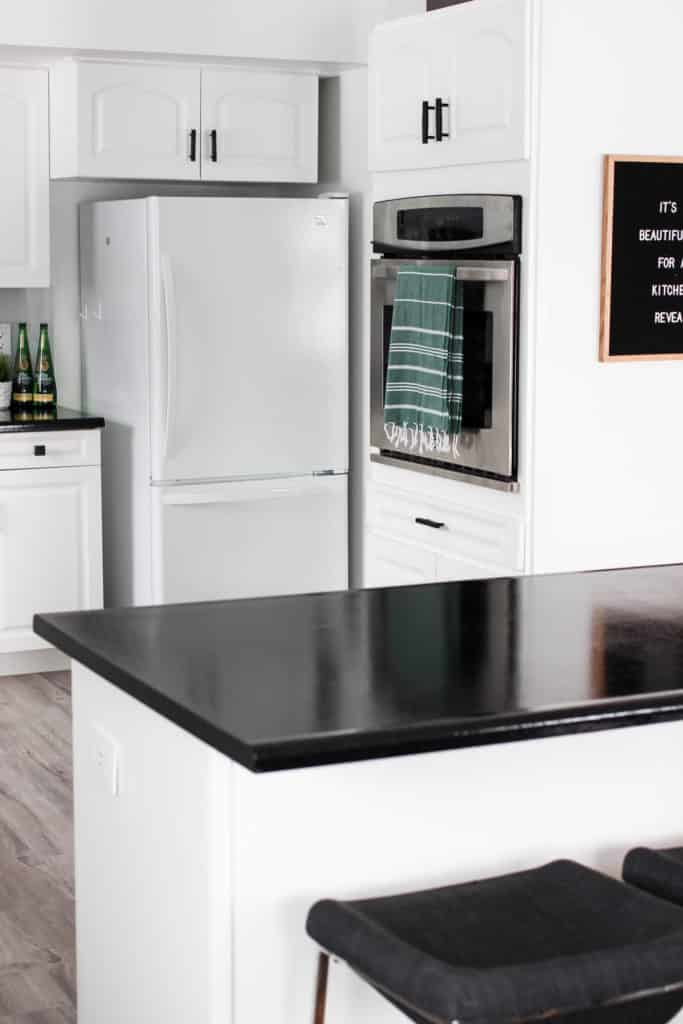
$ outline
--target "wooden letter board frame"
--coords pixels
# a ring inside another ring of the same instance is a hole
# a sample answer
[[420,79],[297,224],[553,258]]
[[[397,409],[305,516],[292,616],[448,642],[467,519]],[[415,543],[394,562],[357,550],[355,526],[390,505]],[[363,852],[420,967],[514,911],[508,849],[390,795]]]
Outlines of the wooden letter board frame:
[[[653,170],[663,164],[683,165],[683,156],[608,155],[604,159],[601,290],[599,359],[606,362],[643,361],[683,359],[683,325],[680,329],[681,345],[681,352],[662,352],[646,351],[630,354],[612,353],[610,348],[612,319],[613,277],[613,250],[615,211],[615,205],[619,198],[615,196],[615,166],[620,163],[648,164],[653,166]],[[680,195],[683,214],[683,187]],[[681,245],[681,255],[683,255],[683,245]],[[681,179],[683,183],[683,166]]]

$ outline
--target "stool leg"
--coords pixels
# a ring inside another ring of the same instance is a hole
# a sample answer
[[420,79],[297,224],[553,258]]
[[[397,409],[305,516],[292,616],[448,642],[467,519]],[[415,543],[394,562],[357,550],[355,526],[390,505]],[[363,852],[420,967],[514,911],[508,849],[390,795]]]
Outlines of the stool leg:
[[314,1024],[324,1024],[325,1018],[327,987],[329,964],[329,955],[325,953],[319,953],[316,990],[314,1019]]

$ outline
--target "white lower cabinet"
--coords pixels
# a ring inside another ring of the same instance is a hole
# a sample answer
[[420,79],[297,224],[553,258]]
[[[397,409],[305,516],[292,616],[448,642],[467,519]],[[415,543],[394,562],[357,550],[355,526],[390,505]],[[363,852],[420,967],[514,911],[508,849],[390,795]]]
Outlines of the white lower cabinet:
[[[33,614],[93,608],[102,605],[101,488],[99,465],[46,468],[3,469],[3,446],[0,438],[0,672],[7,669],[7,657],[22,652],[49,650],[49,645],[32,633]],[[49,434],[31,436],[49,449]]]
[[488,578],[521,574],[524,566],[524,531],[522,518],[478,506],[447,502],[429,495],[387,486],[373,485],[369,488],[364,553],[363,585],[370,587],[405,585],[443,581]]
[[452,557],[436,554],[435,580],[441,582],[474,579],[480,579],[519,575],[522,569],[517,566],[501,566],[474,562],[464,558]]
[[436,556],[430,549],[369,529],[366,534],[365,551],[365,585],[373,587],[398,586],[434,582],[436,570]]

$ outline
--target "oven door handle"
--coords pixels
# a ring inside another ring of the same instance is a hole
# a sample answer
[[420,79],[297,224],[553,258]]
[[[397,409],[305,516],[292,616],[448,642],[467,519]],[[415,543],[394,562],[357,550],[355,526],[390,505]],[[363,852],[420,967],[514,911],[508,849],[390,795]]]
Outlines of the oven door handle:
[[[482,267],[460,266],[455,269],[456,280],[467,282],[499,282],[504,283],[509,281],[511,277],[511,270],[506,267]],[[371,268],[373,279],[377,281],[395,280],[401,267],[394,262],[374,255],[371,260]],[[400,261],[400,265],[407,265],[415,262],[408,259]]]
[[457,267],[455,276],[457,280],[467,282],[507,282],[510,278],[510,273],[508,269],[503,268]]

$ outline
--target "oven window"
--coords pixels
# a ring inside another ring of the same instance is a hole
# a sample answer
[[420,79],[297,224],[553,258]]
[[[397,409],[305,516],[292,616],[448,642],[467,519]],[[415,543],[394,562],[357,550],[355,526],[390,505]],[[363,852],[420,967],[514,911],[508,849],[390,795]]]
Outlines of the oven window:
[[430,209],[403,209],[398,211],[396,234],[398,240],[432,242],[454,242],[480,240],[483,236],[483,209],[479,207],[435,207]]
[[[464,430],[473,431],[492,428],[493,378],[493,335],[494,323],[493,313],[484,308],[485,284],[468,282],[464,284],[464,316],[463,331],[464,337],[463,356],[463,405],[462,426]],[[383,393],[385,392],[390,338],[394,305],[386,304],[383,311],[384,337],[384,380]]]

